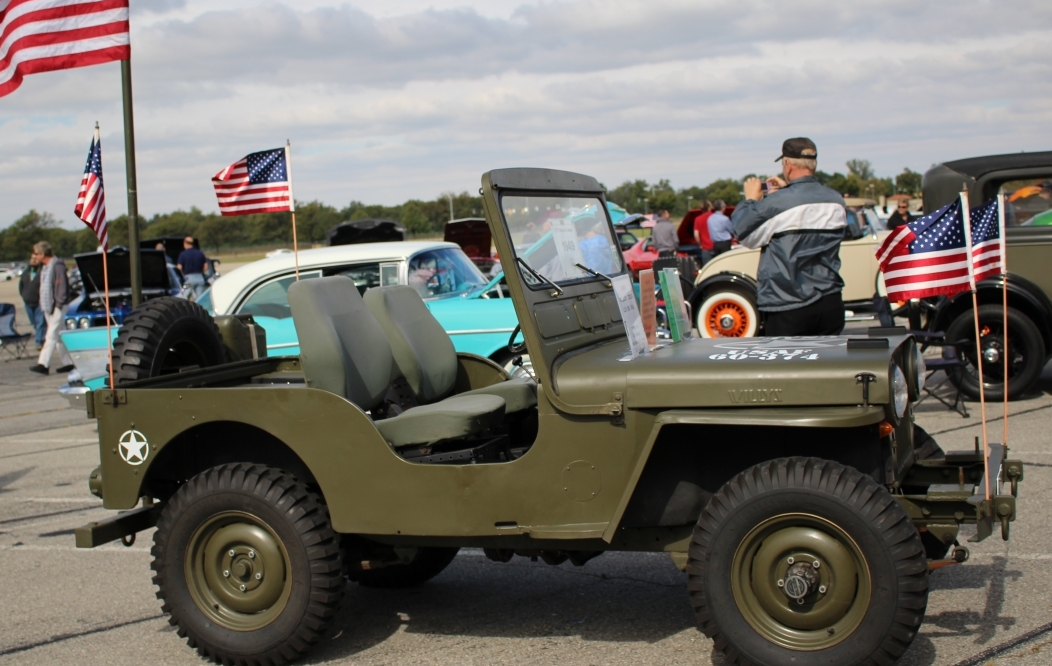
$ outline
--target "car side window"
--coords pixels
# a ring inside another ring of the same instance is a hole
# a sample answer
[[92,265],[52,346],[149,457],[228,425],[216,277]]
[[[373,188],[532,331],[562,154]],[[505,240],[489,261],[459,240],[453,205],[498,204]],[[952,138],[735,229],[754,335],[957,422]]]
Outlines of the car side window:
[[1052,226],[1052,179],[1046,177],[1007,181],[1001,184],[998,192],[1005,196],[1005,226]]
[[338,275],[350,278],[358,289],[360,294],[364,294],[367,289],[381,286],[381,272],[379,263],[372,263],[352,266],[345,266],[328,269],[324,271],[326,277]]
[[[238,310],[238,314],[249,314],[260,317],[268,317],[276,319],[291,318],[291,311],[289,306],[287,292],[290,285],[296,280],[295,275],[287,275],[265,283],[257,287],[242,304]],[[313,271],[300,273],[300,280],[321,277],[321,271]]]

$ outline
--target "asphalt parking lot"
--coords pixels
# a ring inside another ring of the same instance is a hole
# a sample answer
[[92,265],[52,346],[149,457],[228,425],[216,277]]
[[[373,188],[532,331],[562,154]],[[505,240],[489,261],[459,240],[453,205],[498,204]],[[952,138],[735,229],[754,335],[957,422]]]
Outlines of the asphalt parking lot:
[[[491,563],[480,551],[464,550],[445,572],[420,589],[401,591],[368,590],[352,584],[334,627],[304,663],[377,664],[721,664],[708,639],[695,630],[684,578],[667,557],[657,554],[606,554],[581,567],[553,567],[519,558],[507,564]],[[0,364],[0,594],[5,612],[0,615],[0,664],[201,664],[163,617],[151,581],[148,532],[129,548],[112,544],[92,550],[74,549],[74,527],[109,515],[87,490],[87,476],[98,460],[94,423],[57,396],[62,377],[29,374],[30,359]],[[971,562],[935,571],[926,622],[913,646],[899,663],[907,666],[1005,664],[1025,666],[1052,663],[1052,527],[1043,506],[1052,493],[1052,368],[1048,366],[1034,395],[1012,404],[1009,441],[1014,455],[1027,463],[1012,540],[1004,544],[997,535],[973,547]],[[979,431],[978,404],[967,420],[929,401],[919,407],[918,421],[947,449],[969,448]],[[1001,420],[993,420],[991,438],[1000,439]],[[1000,404],[988,411],[999,418]]]

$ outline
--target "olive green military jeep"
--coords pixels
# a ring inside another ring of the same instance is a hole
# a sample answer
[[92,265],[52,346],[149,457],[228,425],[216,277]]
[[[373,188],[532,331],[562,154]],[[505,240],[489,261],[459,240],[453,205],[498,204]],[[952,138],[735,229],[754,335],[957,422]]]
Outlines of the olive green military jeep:
[[368,587],[420,585],[443,570],[462,547],[481,548],[490,559],[505,562],[518,555],[580,566],[606,551],[666,551],[687,574],[687,588],[701,628],[733,664],[888,664],[909,646],[925,616],[929,569],[968,557],[956,541],[960,524],[977,523],[976,541],[999,528],[1006,539],[1023,467],[994,446],[989,500],[979,451],[945,452],[913,422],[912,407],[925,372],[917,345],[899,329],[872,330],[866,337],[687,339],[632,358],[612,280],[626,272],[597,180],[579,174],[535,168],[490,171],[481,179],[486,212],[526,342],[509,341],[517,353],[529,352],[536,378],[513,378],[489,360],[457,352],[412,289],[395,285],[360,293],[343,277],[302,280],[288,290],[302,353],[298,358],[253,359],[144,379],[89,394],[88,415],[98,421],[101,463],[89,482],[106,507],[124,512],[77,530],[77,546],[92,547],[155,526],[152,566],[164,610],[192,648],[221,663],[277,664],[300,657],[322,636],[338,609],[348,579]]

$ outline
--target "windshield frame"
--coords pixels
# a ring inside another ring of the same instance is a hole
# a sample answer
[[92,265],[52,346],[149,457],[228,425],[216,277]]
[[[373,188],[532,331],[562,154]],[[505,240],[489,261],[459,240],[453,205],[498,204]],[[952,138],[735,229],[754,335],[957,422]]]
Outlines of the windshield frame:
[[[628,273],[628,267],[623,255],[605,198],[602,194],[589,192],[569,192],[565,191],[500,189],[497,197],[500,219],[507,237],[511,240],[511,230],[504,207],[505,197],[516,197],[566,199],[591,199],[597,203],[596,217],[601,211],[608,235],[608,239],[612,239],[611,250],[620,264],[620,270],[607,273],[600,271],[611,278]],[[516,249],[514,242],[510,242],[515,256],[511,263],[519,273],[522,284],[532,291],[550,290],[551,286],[543,282],[533,283],[534,278],[518,267],[518,259],[524,259],[529,267],[546,278],[551,278],[529,261],[529,257],[536,252],[553,237],[553,232],[549,229],[538,240],[521,252]],[[586,273],[579,277],[552,279],[552,282],[562,288],[599,282],[607,282],[607,278]],[[508,264],[502,260],[503,273],[507,271]],[[495,282],[501,276],[495,276]]]

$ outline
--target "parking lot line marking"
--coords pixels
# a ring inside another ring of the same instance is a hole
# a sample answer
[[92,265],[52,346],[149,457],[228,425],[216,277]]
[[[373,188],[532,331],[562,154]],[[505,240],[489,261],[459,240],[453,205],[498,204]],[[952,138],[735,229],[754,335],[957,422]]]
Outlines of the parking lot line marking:
[[51,644],[85,636],[143,623],[151,620],[164,618],[163,614],[156,614],[124,622],[116,623],[82,631],[56,635],[52,636],[45,640],[34,642],[0,650],[0,656],[18,653]]
[[90,443],[88,444],[79,444],[63,447],[59,447],[13,454],[8,454],[0,456],[0,459],[5,459],[24,456],[41,454],[51,452],[87,447],[97,445],[94,443]]
[[[928,433],[932,436],[961,430],[973,427],[980,427],[980,422],[972,423],[930,432]],[[1009,414],[1010,417],[1024,415],[1052,408],[1052,405],[1046,405],[1026,410],[1023,410]],[[987,419],[987,424],[1003,420],[1003,416],[998,416]]]
[[93,548],[78,548],[74,546],[58,545],[36,545],[32,544],[10,545],[0,545],[0,552],[8,551],[13,552],[23,551],[28,552],[49,552],[106,553],[150,553],[150,547],[131,547],[117,546],[117,542]]
[[952,666],[978,666],[984,663],[991,658],[1040,636],[1047,633],[1052,632],[1052,622],[1027,632],[1015,638],[983,651],[973,656],[957,662]]

